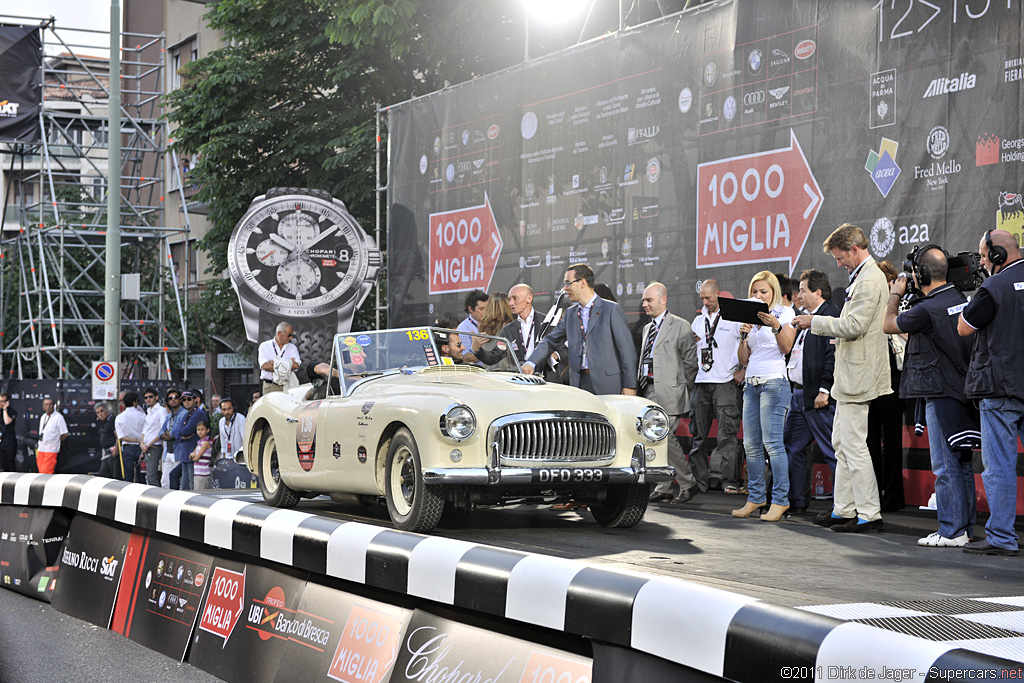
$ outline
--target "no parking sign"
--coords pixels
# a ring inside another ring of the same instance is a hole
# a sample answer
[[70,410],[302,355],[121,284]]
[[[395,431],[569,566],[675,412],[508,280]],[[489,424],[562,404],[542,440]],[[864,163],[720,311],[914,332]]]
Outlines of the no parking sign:
[[117,363],[106,361],[94,361],[92,365],[92,396],[93,400],[113,400],[117,398]]

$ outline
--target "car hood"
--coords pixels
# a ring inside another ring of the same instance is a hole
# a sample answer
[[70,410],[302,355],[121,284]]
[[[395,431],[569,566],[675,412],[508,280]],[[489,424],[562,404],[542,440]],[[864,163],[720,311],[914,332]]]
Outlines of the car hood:
[[356,398],[394,398],[403,394],[436,395],[456,403],[465,403],[477,410],[477,406],[491,405],[501,414],[542,410],[568,410],[601,413],[605,413],[612,407],[609,401],[574,387],[551,383],[533,384],[531,378],[509,373],[476,372],[460,368],[437,367],[418,371],[409,375],[393,375],[359,385],[351,395]]

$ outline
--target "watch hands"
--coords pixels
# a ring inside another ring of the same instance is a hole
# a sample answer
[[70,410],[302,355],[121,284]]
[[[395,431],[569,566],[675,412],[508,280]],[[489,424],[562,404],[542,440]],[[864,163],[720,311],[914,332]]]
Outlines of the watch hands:
[[296,247],[290,242],[279,235],[275,233],[270,233],[269,239],[275,242],[290,252],[296,251]]
[[340,227],[336,224],[333,224],[322,232],[314,239],[303,247],[303,251],[308,251],[315,245],[337,230]]

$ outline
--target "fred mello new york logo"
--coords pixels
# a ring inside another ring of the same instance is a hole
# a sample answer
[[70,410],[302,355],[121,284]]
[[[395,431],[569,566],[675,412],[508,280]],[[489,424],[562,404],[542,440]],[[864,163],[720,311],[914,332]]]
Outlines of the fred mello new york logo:
[[896,163],[896,159],[899,143],[893,140],[883,137],[881,143],[879,151],[871,150],[864,168],[869,172],[874,183],[883,197],[887,197],[901,170]]

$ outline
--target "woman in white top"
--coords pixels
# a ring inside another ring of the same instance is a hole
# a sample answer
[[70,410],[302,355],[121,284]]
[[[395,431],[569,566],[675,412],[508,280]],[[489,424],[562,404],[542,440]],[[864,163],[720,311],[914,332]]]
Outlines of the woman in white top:
[[761,325],[742,324],[740,328],[741,338],[738,353],[739,364],[747,366],[743,407],[744,446],[747,458],[748,478],[748,500],[742,508],[732,511],[732,516],[747,517],[767,504],[764,451],[768,452],[773,478],[771,508],[761,516],[761,521],[778,521],[789,507],[788,459],[784,446],[783,431],[791,396],[791,388],[787,378],[785,356],[793,346],[797,330],[789,324],[796,315],[792,307],[783,307],[779,280],[770,271],[761,271],[752,278],[749,288],[749,296],[766,304],[771,312],[758,314]]

